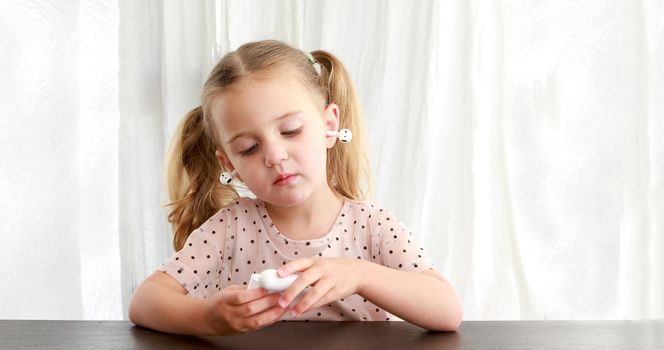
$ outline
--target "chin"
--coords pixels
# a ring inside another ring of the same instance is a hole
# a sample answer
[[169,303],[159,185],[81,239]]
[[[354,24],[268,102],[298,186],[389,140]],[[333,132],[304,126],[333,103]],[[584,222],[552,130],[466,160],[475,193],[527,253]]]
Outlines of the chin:
[[268,202],[276,206],[289,208],[287,207],[293,207],[297,206],[301,204],[306,200],[307,196],[297,195],[293,195],[291,196],[280,196],[271,198],[272,200]]

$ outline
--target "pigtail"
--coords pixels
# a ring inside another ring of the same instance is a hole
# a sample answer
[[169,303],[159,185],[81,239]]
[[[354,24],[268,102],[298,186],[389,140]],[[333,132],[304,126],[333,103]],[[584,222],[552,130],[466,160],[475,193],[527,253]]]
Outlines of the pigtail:
[[215,155],[216,147],[213,139],[206,130],[203,113],[201,107],[197,107],[188,113],[175,132],[169,153],[166,178],[170,199],[168,220],[172,225],[174,234],[173,243],[175,250],[179,251],[183,246],[190,233],[225,205],[239,196],[232,186],[222,186],[218,180],[221,170]]
[[351,78],[344,66],[335,56],[325,51],[319,50],[311,53],[316,62],[321,66],[318,80],[318,84],[322,91],[327,92],[327,102],[338,104],[340,111],[339,128],[349,128],[353,134],[353,140],[347,144],[338,144],[328,150],[327,169],[327,181],[331,188],[344,197],[355,200],[362,200],[371,195],[372,187],[370,168],[367,156],[365,152],[366,146],[364,142],[365,128],[359,104]]

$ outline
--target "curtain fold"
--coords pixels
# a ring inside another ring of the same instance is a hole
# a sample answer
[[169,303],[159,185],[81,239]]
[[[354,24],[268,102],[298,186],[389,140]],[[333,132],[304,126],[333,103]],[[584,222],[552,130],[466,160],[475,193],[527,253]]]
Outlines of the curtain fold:
[[8,286],[0,290],[0,318],[126,319],[128,302],[135,287],[172,253],[171,231],[166,219],[164,172],[166,148],[180,119],[200,102],[201,85],[217,59],[245,42],[271,38],[283,40],[306,51],[329,49],[345,63],[355,82],[369,131],[369,152],[375,183],[375,200],[392,210],[410,229],[461,294],[466,319],[631,319],[664,317],[664,120],[664,6],[662,1],[601,0],[590,3],[507,1],[304,0],[110,1],[94,2],[62,0],[49,5],[6,0],[0,12],[0,48],[11,54],[0,55],[1,161],[0,238],[1,271]]

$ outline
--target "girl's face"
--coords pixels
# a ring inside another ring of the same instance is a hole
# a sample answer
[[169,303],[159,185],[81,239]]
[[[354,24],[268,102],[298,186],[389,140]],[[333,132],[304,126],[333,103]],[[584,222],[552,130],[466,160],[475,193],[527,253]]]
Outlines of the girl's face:
[[326,179],[326,161],[327,149],[334,145],[336,138],[326,137],[326,130],[338,130],[338,107],[333,104],[326,106],[296,80],[286,75],[254,76],[247,77],[236,83],[214,101],[212,108],[212,113],[215,123],[219,128],[218,134],[223,150],[216,153],[218,159],[229,170],[237,169],[239,179],[243,181],[257,197],[270,204],[282,207],[290,207],[300,204],[317,191],[330,191]]

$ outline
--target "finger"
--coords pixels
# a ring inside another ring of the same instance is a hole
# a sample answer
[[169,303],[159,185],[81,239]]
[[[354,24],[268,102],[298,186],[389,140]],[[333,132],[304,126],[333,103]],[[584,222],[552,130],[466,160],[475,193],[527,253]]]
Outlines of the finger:
[[244,323],[246,328],[254,330],[262,328],[270,325],[276,322],[281,319],[287,310],[283,308],[278,305],[276,305],[260,313],[251,316],[245,319],[243,323]]
[[227,287],[222,291],[226,291],[226,294],[224,295],[224,299],[228,304],[233,305],[241,305],[249,302],[255,300],[259,299],[267,295],[268,293],[265,289],[261,288],[253,289],[248,290],[243,288],[241,289]]
[[292,312],[293,316],[300,315],[313,308],[312,306],[316,304],[334,289],[334,283],[329,280],[319,280],[315,287],[309,288],[305,296],[295,305],[291,307]]
[[299,271],[303,271],[307,269],[313,265],[316,259],[310,258],[304,258],[300,259],[294,260],[281,267],[277,270],[277,275],[280,277],[284,277]]
[[[309,308],[309,310],[318,308],[324,305],[329,304],[344,297],[344,296],[338,294],[336,289],[332,287],[328,292]],[[306,310],[302,312],[306,312],[308,310]]]
[[288,306],[292,300],[300,294],[304,289],[310,285],[317,283],[321,276],[320,272],[315,269],[310,269],[300,274],[299,273],[298,277],[291,285],[287,290],[282,293],[279,303],[282,307]]
[[278,306],[278,302],[280,299],[280,294],[270,294],[262,298],[251,301],[241,305],[237,309],[239,312],[238,317],[249,317],[258,314],[275,306]]

